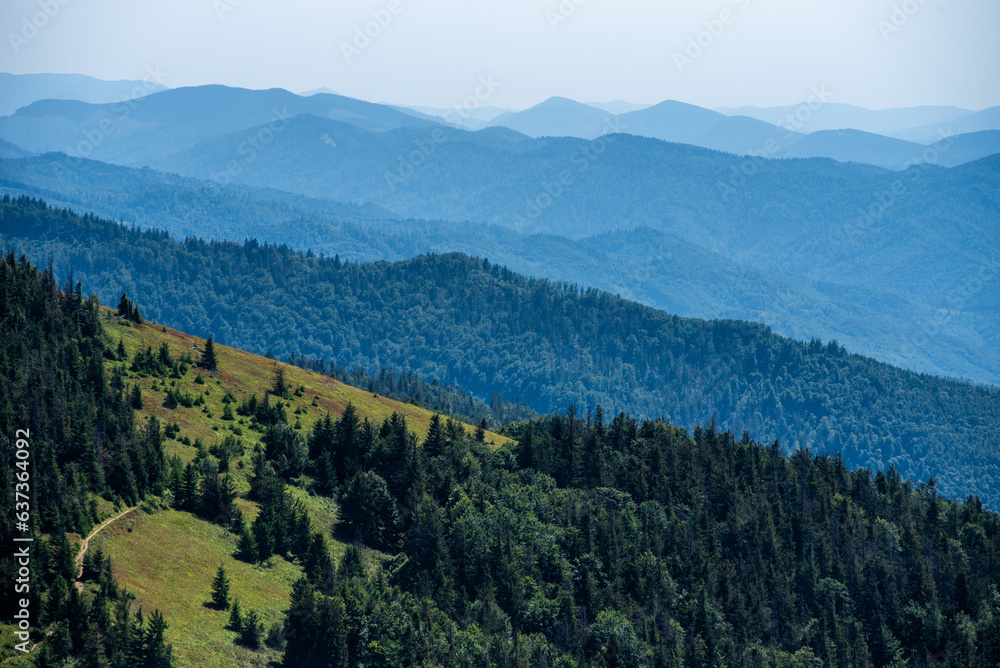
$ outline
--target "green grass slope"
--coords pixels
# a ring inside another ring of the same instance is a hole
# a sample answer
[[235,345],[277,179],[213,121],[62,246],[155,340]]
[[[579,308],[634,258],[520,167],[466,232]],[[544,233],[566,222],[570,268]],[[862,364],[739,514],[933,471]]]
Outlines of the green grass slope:
[[[229,572],[232,594],[245,610],[256,610],[266,630],[283,619],[293,582],[303,573],[300,566],[277,556],[258,566],[235,559],[237,537],[223,527],[186,512],[154,508],[148,505],[107,527],[91,541],[91,551],[99,548],[113,560],[115,576],[136,596],[136,601],[147,613],[159,608],[170,625],[166,637],[173,646],[178,665],[199,667],[262,666],[280,659],[280,652],[270,649],[254,652],[235,643],[236,633],[228,629],[228,613],[209,608],[211,582],[220,564]],[[230,347],[215,345],[219,368],[214,374],[192,366],[181,378],[166,380],[126,373],[126,382],[141,387],[144,405],[136,417],[143,421],[154,415],[164,424],[179,424],[178,438],[194,443],[199,438],[207,448],[231,432],[252,447],[262,437],[246,417],[223,421],[223,397],[227,391],[242,400],[255,393],[260,398],[272,387],[275,370],[281,368],[294,394],[286,401],[289,420],[304,432],[328,412],[338,417],[350,402],[362,418],[380,422],[396,411],[406,416],[408,426],[422,439],[426,434],[433,412],[388,399],[308,371]],[[137,352],[167,344],[176,359],[188,353],[197,361],[206,341],[160,325],[136,324],[118,318],[111,309],[103,309],[104,324],[114,347],[119,339],[132,359]],[[337,517],[336,502],[290,486],[289,492],[307,508],[315,529],[327,532],[334,556],[339,558],[345,546],[332,536]],[[204,396],[205,406],[168,408],[163,404],[168,387]],[[166,439],[165,451],[188,462],[197,454],[195,446],[176,439]],[[231,467],[240,490],[245,493],[251,469],[248,456]],[[260,512],[256,503],[240,497],[235,502],[249,522]],[[499,446],[510,439],[489,431],[485,441]],[[112,515],[111,503],[101,502],[102,515]],[[108,362],[109,375],[122,362]]]

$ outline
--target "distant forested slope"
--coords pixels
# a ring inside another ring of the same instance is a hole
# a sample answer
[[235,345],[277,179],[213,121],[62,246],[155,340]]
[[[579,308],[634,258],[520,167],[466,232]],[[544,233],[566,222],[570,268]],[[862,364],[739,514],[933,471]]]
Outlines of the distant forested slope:
[[[400,260],[428,253],[458,252],[489,258],[521,274],[599,288],[682,316],[760,321],[772,327],[776,333],[805,341],[813,337],[838,340],[848,350],[915,371],[1000,384],[1000,343],[990,322],[997,310],[982,301],[987,285],[975,278],[955,295],[954,308],[943,314],[935,300],[868,285],[862,288],[829,280],[815,281],[769,269],[753,267],[663,231],[647,227],[606,233],[582,239],[519,232],[502,226],[476,223],[403,219],[380,207],[351,205],[264,188],[201,181],[148,169],[133,169],[54,153],[27,159],[0,161],[0,191],[46,199],[51,204],[168,232],[173,236],[242,241],[249,238],[359,261]],[[951,264],[943,261],[924,269],[944,273]]]
[[127,289],[149,317],[250,350],[319,356],[348,367],[388,367],[417,372],[426,379],[452,380],[481,396],[496,391],[546,413],[573,404],[668,418],[687,427],[715,419],[719,426],[826,452],[841,451],[848,465],[882,468],[894,463],[903,475],[921,480],[934,475],[948,495],[980,494],[990,505],[999,502],[1000,394],[992,390],[907,372],[817,341],[805,345],[773,335],[765,326],[735,321],[702,321],[677,317],[601,292],[524,278],[489,262],[460,255],[428,256],[398,263],[346,264],[262,244],[208,243],[193,238],[179,244],[164,233],[134,231],[96,217],[51,210],[40,202],[21,199],[0,205],[0,242],[73,271],[108,302]]

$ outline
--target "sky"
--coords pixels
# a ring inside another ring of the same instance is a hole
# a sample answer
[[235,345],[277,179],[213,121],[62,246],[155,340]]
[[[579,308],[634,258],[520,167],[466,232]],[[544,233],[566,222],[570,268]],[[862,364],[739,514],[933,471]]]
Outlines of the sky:
[[706,107],[795,104],[807,100],[815,89],[825,90],[833,101],[877,108],[923,105],[952,105],[976,110],[1000,104],[1000,0],[43,0],[4,0],[0,5],[0,71],[15,73],[80,73],[111,80],[155,77],[168,87],[215,83],[252,88],[282,87],[297,92],[323,87],[364,100],[451,108],[478,93],[481,103],[520,110],[556,94],[585,102],[619,100],[649,104],[672,98]]

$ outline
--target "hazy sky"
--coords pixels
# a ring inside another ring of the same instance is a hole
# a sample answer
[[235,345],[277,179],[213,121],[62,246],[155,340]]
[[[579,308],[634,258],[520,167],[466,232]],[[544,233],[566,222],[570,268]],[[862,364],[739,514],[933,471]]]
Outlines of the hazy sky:
[[1,0],[0,19],[5,41],[0,47],[0,71],[81,73],[107,79],[142,78],[150,67],[161,72],[166,86],[218,83],[255,88],[282,87],[298,92],[324,86],[352,96],[375,101],[451,107],[475,92],[481,77],[494,82],[487,104],[521,109],[556,94],[584,101],[626,100],[649,103],[673,98],[707,107],[792,104],[808,98],[813,87],[824,87],[835,101],[877,108],[945,103],[975,109],[1000,104],[1000,0],[461,0]]

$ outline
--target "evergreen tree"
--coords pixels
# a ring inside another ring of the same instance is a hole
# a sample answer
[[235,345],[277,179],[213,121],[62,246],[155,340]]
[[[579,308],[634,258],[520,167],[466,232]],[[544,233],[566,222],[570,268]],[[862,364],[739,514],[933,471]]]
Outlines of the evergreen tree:
[[213,336],[211,334],[206,341],[205,345],[199,360],[198,366],[209,371],[217,371],[217,359],[214,344]]
[[395,504],[384,479],[372,472],[363,472],[358,474],[349,482],[342,501],[341,512],[344,523],[357,539],[380,549],[387,549],[393,546],[398,521]]
[[284,369],[282,365],[276,363],[273,375],[273,380],[271,392],[274,395],[280,398],[286,398],[289,392],[289,387],[286,381]]
[[488,427],[487,422],[485,417],[483,417],[478,424],[475,433],[475,437],[476,441],[480,443],[484,443],[486,434]]
[[226,610],[229,606],[230,583],[224,568],[221,564],[213,581],[211,594],[213,603],[218,610]]
[[250,563],[254,563],[259,560],[256,542],[249,526],[244,522],[239,535],[237,556],[241,559]]
[[257,650],[261,648],[263,632],[263,628],[258,615],[255,610],[249,610],[245,615],[242,622],[242,626],[239,639],[241,644],[253,650]]
[[229,626],[230,630],[234,631],[238,634],[242,633],[243,625],[243,618],[240,604],[238,599],[234,599],[231,606],[229,621]]
[[426,439],[423,446],[427,457],[437,457],[444,453],[446,443],[446,439],[443,427],[442,428],[440,415],[434,414],[431,419]]

